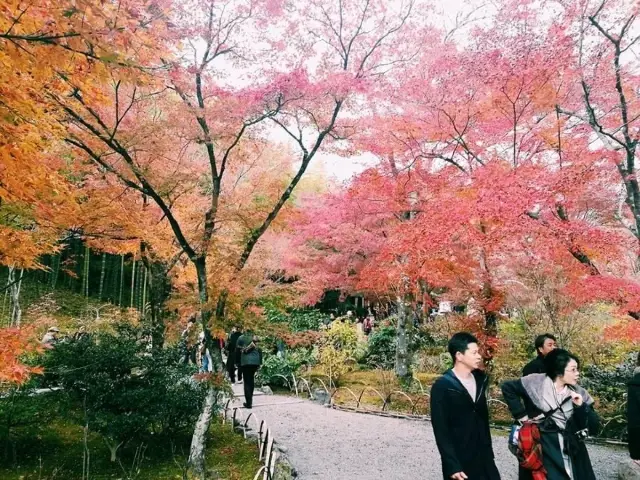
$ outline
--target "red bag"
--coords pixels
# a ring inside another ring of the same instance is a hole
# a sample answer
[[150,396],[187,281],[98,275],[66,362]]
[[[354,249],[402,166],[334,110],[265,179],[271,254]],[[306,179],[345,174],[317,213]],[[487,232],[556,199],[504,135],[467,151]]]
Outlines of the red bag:
[[547,474],[543,464],[542,446],[540,440],[540,433],[538,425],[533,422],[524,422],[519,431],[518,442],[518,457],[521,467],[531,471],[533,480],[546,480]]

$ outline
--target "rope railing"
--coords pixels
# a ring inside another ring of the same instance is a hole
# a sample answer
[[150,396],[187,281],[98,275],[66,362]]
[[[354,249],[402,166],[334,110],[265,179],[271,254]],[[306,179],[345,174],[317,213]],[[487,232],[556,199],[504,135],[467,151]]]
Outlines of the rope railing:
[[[335,409],[403,418],[430,421],[431,417],[427,414],[430,397],[430,393],[426,392],[419,379],[414,378],[420,389],[420,393],[415,394],[417,398],[413,399],[406,393],[398,390],[390,392],[386,397],[373,387],[365,386],[357,396],[349,387],[334,387],[330,389],[322,379],[315,375],[306,379],[302,377],[296,379],[295,375],[291,374],[294,383],[287,381],[290,390],[295,392],[297,397],[306,390],[311,399],[314,395],[312,389],[317,385],[329,395],[329,405]],[[392,412],[388,409],[392,402],[394,395],[406,398],[412,407],[409,414]],[[363,408],[363,397],[368,390],[377,394],[383,404],[381,410]],[[355,407],[347,407],[336,403],[335,398],[340,391],[346,391],[355,402]],[[605,444],[623,446],[628,444],[617,439],[590,437],[590,442]],[[508,408],[507,404],[500,399],[488,397],[487,402],[489,406],[493,405],[503,408]],[[492,429],[509,431],[510,427],[505,425],[490,423]],[[606,420],[603,430],[613,421],[619,420],[622,416],[615,416]],[[424,414],[418,413],[419,407],[424,404]],[[290,387],[295,384],[295,388]]]
[[357,408],[359,408],[361,403],[362,398],[366,391],[372,391],[376,393],[379,397],[383,404],[384,406],[385,402],[385,399],[383,395],[377,390],[374,388],[369,386],[365,386],[363,390],[361,392],[359,397],[358,398],[358,403]]
[[227,420],[231,420],[232,428],[239,427],[242,431],[244,439],[247,439],[247,432],[251,430],[249,423],[252,418],[257,430],[257,442],[259,459],[261,466],[254,476],[254,480],[259,480],[262,475],[262,480],[273,480],[278,455],[274,448],[274,438],[264,419],[260,422],[254,412],[250,412],[245,418],[243,408],[230,406],[233,399],[230,399],[225,402],[225,406],[222,415],[222,423],[226,424]]
[[415,404],[413,400],[404,392],[400,391],[394,391],[390,393],[389,394],[385,400],[382,407],[382,411],[384,412],[387,406],[391,401],[392,397],[394,394],[401,395],[408,399],[410,404],[411,404],[412,409],[412,411]]

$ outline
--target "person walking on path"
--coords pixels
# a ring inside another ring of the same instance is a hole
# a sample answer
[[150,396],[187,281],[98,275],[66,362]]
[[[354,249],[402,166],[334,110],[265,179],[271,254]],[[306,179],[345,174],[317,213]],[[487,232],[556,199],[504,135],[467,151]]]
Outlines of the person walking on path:
[[186,327],[181,334],[181,339],[182,359],[182,363],[188,364],[190,362],[196,365],[196,356],[197,352],[198,336],[196,324],[197,319],[194,314],[188,321]]
[[253,397],[255,380],[255,375],[262,362],[262,351],[257,347],[258,339],[252,332],[247,332],[239,338],[236,349],[240,354],[240,364],[244,381],[244,391],[245,401],[243,404],[245,408],[251,409]]
[[488,378],[479,368],[482,362],[477,339],[469,333],[463,332],[454,334],[448,344],[448,350],[455,365],[436,381],[431,390],[431,419],[437,446],[441,456],[442,464],[443,478],[447,480],[500,480],[500,475],[495,464],[489,425],[489,415],[486,395]]
[[211,356],[209,351],[206,345],[204,332],[200,332],[199,337],[197,363],[200,368],[200,373],[208,373],[212,371],[213,364]]
[[371,314],[364,320],[363,329],[365,336],[369,336],[372,332],[374,325],[374,318],[372,314]]
[[[560,348],[548,353],[544,359],[546,374],[532,374],[517,380],[505,382],[502,386],[503,396],[513,417],[520,423],[531,420],[538,424],[542,454],[542,462],[547,480],[596,480],[584,439],[590,434],[595,434],[599,431],[600,421],[593,408],[593,399],[584,388],[578,386],[579,372],[579,359],[567,351]],[[520,467],[519,480],[530,480],[540,477],[529,470]]]
[[631,458],[640,466],[640,354],[638,354],[637,363],[633,377],[628,384],[627,410],[628,432],[628,445]]
[[535,342],[535,346],[537,357],[526,365],[523,370],[522,376],[526,376],[532,374],[545,374],[544,359],[546,355],[557,348],[557,342],[555,337],[552,334],[546,333],[536,337]]
[[232,384],[236,382],[236,377],[235,373],[237,367],[238,373],[238,382],[242,382],[242,370],[240,369],[236,351],[238,341],[242,335],[241,329],[237,327],[233,327],[225,345],[227,356],[226,366],[229,377]]

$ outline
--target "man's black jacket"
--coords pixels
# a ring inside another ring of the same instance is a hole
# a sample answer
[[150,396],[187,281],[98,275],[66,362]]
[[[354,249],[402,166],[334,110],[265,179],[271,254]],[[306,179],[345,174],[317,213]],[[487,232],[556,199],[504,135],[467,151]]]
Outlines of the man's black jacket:
[[500,478],[495,466],[489,424],[489,419],[486,392],[489,378],[481,371],[477,370],[473,372],[476,382],[476,398],[473,399],[451,369],[435,382],[431,390],[431,418],[437,445],[442,459],[443,476],[447,479],[457,472],[464,472],[471,478],[470,472],[483,472],[483,478]]
[[545,373],[544,358],[542,355],[538,355],[535,359],[528,363],[523,369],[522,375],[523,377],[531,374],[540,373]]

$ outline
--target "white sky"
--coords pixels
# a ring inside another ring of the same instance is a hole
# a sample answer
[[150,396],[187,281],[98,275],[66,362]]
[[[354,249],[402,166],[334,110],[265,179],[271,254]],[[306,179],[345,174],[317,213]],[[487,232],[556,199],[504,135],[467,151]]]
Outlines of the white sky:
[[[356,174],[362,172],[368,167],[376,164],[376,158],[370,154],[365,154],[355,157],[346,158],[333,154],[319,152],[310,167],[310,171],[322,171],[326,175],[327,179],[337,181],[341,183],[349,180]],[[443,16],[447,30],[455,24],[456,15],[461,12],[468,13],[474,9],[472,0],[433,0],[435,7],[437,13]],[[274,132],[273,139],[275,141],[287,142],[288,138],[283,131]]]

